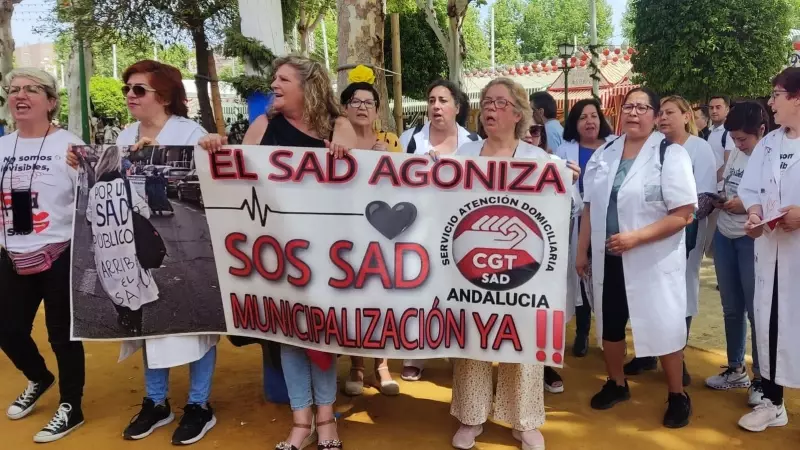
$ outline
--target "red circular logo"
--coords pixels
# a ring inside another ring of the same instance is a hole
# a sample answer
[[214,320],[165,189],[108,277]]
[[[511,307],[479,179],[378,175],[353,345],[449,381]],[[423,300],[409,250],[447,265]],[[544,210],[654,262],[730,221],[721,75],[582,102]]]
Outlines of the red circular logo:
[[538,226],[529,215],[512,207],[501,205],[481,207],[469,213],[460,221],[455,230],[452,243],[452,254],[458,269],[465,278],[475,285],[485,289],[498,290],[507,290],[521,286],[533,277],[539,269],[544,255],[544,239]]

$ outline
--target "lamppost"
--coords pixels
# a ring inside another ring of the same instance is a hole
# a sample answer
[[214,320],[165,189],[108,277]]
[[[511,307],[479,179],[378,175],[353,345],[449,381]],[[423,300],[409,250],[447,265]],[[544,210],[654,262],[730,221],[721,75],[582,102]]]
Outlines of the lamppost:
[[575,47],[573,43],[563,43],[558,45],[559,55],[563,59],[562,69],[564,76],[564,119],[566,120],[568,113],[569,106],[568,99],[568,74],[570,70],[569,59],[573,56]]

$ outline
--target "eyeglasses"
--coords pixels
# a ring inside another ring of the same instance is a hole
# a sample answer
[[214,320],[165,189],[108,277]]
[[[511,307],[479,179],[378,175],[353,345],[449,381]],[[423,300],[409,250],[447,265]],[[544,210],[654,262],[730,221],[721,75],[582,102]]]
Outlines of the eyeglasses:
[[623,113],[628,114],[636,110],[637,114],[646,114],[650,110],[655,109],[651,106],[646,104],[639,103],[633,104],[628,103],[623,105],[621,109]]
[[531,125],[529,130],[531,137],[541,137],[542,134],[544,130],[544,125],[535,124]]
[[365,109],[372,109],[376,107],[376,102],[373,100],[367,100],[353,99],[347,104],[351,107],[355,109],[359,109],[363,105]]
[[24,90],[28,94],[34,95],[39,94],[46,93],[46,87],[42,85],[37,85],[33,85],[15,86],[4,86],[3,89],[9,96],[17,96],[20,92]]
[[502,110],[513,104],[507,100],[502,98],[497,99],[484,99],[481,103],[481,109],[488,109],[492,104],[497,109]]
[[788,91],[784,90],[773,90],[770,97],[773,101],[774,100],[781,94],[788,94]]
[[156,90],[152,88],[145,85],[139,84],[133,85],[126,85],[121,88],[123,95],[128,96],[129,92],[133,91],[134,97],[141,97],[145,96],[147,92],[156,92]]

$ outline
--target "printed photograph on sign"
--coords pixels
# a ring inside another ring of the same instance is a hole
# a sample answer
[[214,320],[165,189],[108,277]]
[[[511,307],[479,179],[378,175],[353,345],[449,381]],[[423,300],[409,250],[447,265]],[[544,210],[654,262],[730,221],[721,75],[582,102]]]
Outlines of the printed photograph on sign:
[[134,151],[129,147],[108,145],[76,147],[80,163],[74,228],[72,266],[72,285],[73,337],[77,339],[134,339],[142,337],[183,334],[224,333],[226,329],[212,247],[198,179],[193,160],[193,147],[147,147]]

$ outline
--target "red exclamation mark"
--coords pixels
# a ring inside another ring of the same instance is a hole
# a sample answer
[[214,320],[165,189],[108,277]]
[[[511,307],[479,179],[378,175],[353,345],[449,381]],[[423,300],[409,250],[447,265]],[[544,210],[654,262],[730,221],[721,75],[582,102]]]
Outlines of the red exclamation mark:
[[539,362],[543,362],[547,359],[547,355],[544,349],[546,348],[547,326],[547,310],[537,310],[536,321],[537,346],[540,350],[537,352],[536,357]]
[[563,350],[564,330],[564,311],[553,311],[553,348],[556,350],[553,355],[552,360],[557,364],[561,364],[563,358],[561,352]]

